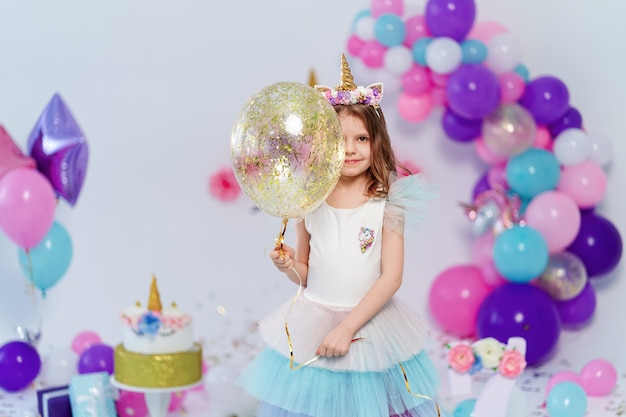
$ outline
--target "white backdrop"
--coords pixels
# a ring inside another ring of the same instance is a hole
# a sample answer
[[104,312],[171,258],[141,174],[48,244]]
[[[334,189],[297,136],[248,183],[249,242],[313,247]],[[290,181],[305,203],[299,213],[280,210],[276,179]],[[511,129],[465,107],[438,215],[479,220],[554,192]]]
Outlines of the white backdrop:
[[[265,257],[280,227],[280,220],[255,210],[243,194],[236,202],[225,204],[208,195],[207,178],[219,169],[230,165],[229,140],[232,123],[246,99],[264,86],[280,81],[307,82],[309,70],[314,67],[319,83],[333,85],[339,82],[339,63],[354,15],[370,5],[367,0],[319,1],[270,0],[257,2],[148,0],[93,2],[74,0],[38,1],[2,1],[0,10],[0,121],[22,148],[38,116],[56,91],[64,98],[87,137],[91,158],[82,194],[74,209],[62,202],[55,218],[69,230],[75,250],[70,269],[44,300],[25,294],[25,281],[18,267],[16,245],[0,235],[0,344],[14,338],[17,324],[33,328],[42,316],[42,350],[67,346],[79,331],[94,330],[111,346],[120,342],[119,312],[137,300],[146,302],[152,272],[157,276],[164,304],[173,301],[194,314],[196,335],[206,342],[208,354],[236,360],[239,339],[250,332],[250,325],[292,294],[297,289],[275,270]],[[523,47],[523,61],[534,75],[555,75],[565,82],[588,130],[608,134],[615,144],[615,158],[609,172],[608,192],[599,210],[626,234],[626,199],[618,184],[626,182],[626,151],[623,122],[626,111],[626,53],[624,48],[626,4],[619,0],[477,0],[478,21],[494,20],[506,26]],[[357,84],[386,81],[389,93],[384,102],[395,149],[422,167],[443,190],[440,215],[420,237],[408,239],[405,283],[398,294],[427,318],[426,299],[430,283],[444,268],[469,261],[471,237],[468,223],[456,202],[470,199],[472,186],[486,167],[476,156],[472,146],[457,144],[445,138],[438,124],[438,114],[420,125],[405,123],[397,116],[389,76],[367,71],[352,59]],[[557,355],[582,363],[599,356],[624,366],[626,337],[615,325],[626,314],[624,270],[621,266],[610,276],[595,282],[599,301],[594,321],[582,331],[563,333]]]

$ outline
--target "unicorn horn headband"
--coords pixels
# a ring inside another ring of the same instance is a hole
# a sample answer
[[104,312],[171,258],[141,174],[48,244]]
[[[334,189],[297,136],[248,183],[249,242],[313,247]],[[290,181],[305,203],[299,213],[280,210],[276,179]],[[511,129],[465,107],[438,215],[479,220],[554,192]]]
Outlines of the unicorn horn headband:
[[383,84],[379,83],[371,84],[367,86],[357,86],[354,82],[345,54],[341,54],[341,84],[334,89],[324,85],[315,85],[315,89],[324,95],[331,105],[342,105],[365,104],[378,108],[383,95]]

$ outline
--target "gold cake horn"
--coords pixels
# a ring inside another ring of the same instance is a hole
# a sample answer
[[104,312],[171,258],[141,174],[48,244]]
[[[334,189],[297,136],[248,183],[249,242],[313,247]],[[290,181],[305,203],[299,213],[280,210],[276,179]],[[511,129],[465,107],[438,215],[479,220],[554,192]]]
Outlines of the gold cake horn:
[[355,90],[356,88],[350,69],[349,65],[345,56],[345,54],[341,54],[341,84],[335,88],[340,91],[348,91]]
[[161,312],[162,310],[162,306],[158,289],[156,281],[156,278],[153,273],[152,280],[150,289],[150,293],[148,303],[148,309],[152,311],[156,311]]

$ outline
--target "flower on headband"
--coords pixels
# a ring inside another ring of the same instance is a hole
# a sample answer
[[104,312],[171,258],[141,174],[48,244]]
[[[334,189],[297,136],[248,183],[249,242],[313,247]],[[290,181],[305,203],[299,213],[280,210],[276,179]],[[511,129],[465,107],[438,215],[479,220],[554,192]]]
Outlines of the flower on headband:
[[345,91],[339,90],[334,90],[329,88],[324,91],[324,95],[331,105],[346,105],[363,104],[375,106],[379,106],[382,98],[382,89],[377,86],[359,86],[354,89]]

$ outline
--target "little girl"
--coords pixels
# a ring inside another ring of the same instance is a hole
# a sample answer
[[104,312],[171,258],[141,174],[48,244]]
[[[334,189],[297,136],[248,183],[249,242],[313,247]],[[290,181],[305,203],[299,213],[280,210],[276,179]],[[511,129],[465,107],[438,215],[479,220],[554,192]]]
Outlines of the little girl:
[[241,385],[260,400],[257,417],[426,417],[439,415],[434,398],[439,376],[426,352],[423,326],[410,310],[392,298],[402,283],[404,256],[403,224],[413,216],[422,217],[427,200],[436,194],[418,174],[396,179],[396,164],[380,103],[383,85],[355,86],[346,61],[342,55],[342,84],[334,90],[323,86],[316,86],[336,109],[343,130],[345,145],[345,159],[338,182],[324,203],[296,223],[296,249],[285,245],[269,254],[275,266],[304,290],[260,323],[260,332],[267,346],[251,363],[240,378]]

